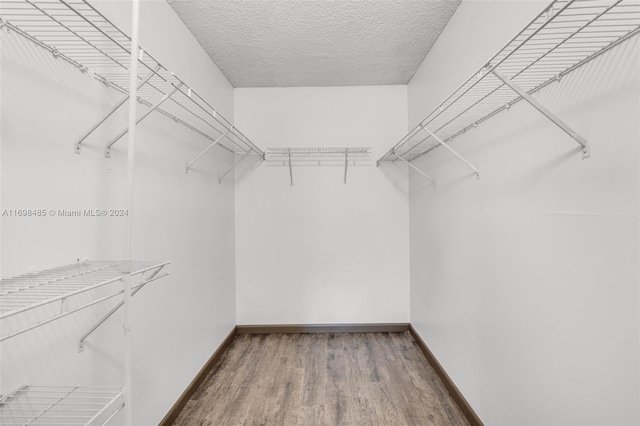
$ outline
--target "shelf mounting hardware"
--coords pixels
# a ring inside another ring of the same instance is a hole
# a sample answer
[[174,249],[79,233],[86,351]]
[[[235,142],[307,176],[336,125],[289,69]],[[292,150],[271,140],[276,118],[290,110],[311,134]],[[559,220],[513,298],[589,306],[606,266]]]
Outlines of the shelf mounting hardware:
[[[85,333],[80,338],[78,342],[78,352],[82,352],[85,346],[84,341],[111,316],[116,312],[124,305],[124,301],[121,301],[106,314],[93,326]],[[155,269],[151,269],[151,273],[149,277],[144,277],[144,272],[141,280],[142,282],[133,287],[132,286],[131,297],[132,297],[147,284],[156,280],[168,276],[169,272],[158,275],[164,265],[161,265]]]
[[[104,117],[96,122],[75,144],[75,150],[76,154],[81,154],[81,145],[84,140],[90,135],[103,123],[112,115],[123,105],[129,100],[129,94],[123,96],[119,102],[115,105],[112,108]],[[159,71],[161,67],[159,65],[145,77],[143,81],[138,84],[137,90],[139,90]]]
[[219,136],[215,141],[206,148],[195,158],[191,161],[186,164],[185,169],[185,173],[188,173],[189,170],[193,164],[197,161],[211,149],[215,146],[233,130],[229,130]]
[[421,170],[397,154],[396,155],[395,150],[392,150],[392,154],[398,159],[417,172],[426,178],[432,183],[435,188],[436,185],[436,180],[431,177]]
[[480,176],[476,167],[475,167],[467,161],[458,153],[454,150],[446,143],[442,140],[425,126],[421,126],[421,129],[428,133],[432,137],[438,142],[438,144],[443,146],[457,158],[462,162],[475,173],[478,180]]
[[566,133],[579,143],[582,147],[582,157],[587,159],[590,155],[590,148],[588,142],[559,118],[536,100],[531,97],[528,93],[507,77],[503,75],[494,68],[490,71],[494,75],[514,91],[546,117],[559,127]]
[[[139,124],[142,121],[165,102],[167,100],[178,90],[183,83],[179,82],[178,84],[174,85],[172,90],[167,93],[159,100],[138,119],[135,123],[135,125]],[[110,158],[110,151],[112,146],[120,139],[130,131],[127,127],[113,139],[108,143],[105,149],[105,156]]]

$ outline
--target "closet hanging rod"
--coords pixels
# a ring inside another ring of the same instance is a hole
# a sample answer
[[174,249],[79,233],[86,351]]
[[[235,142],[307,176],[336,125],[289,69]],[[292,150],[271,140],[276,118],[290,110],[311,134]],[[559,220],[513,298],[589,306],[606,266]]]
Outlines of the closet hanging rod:
[[[552,83],[560,81],[562,77],[637,34],[640,29],[640,3],[620,0],[596,0],[588,3],[574,0],[555,0],[476,72],[457,88],[378,161],[397,161],[396,154],[411,162],[441,145],[431,134],[425,137],[420,135],[421,128],[427,127],[445,143],[466,132],[521,100],[532,101],[531,95]],[[537,108],[555,124],[559,126],[580,144],[585,158],[589,156],[589,148],[587,142],[555,115],[537,103]],[[511,86],[499,78],[496,73],[509,80]],[[526,93],[530,98],[523,97]]]

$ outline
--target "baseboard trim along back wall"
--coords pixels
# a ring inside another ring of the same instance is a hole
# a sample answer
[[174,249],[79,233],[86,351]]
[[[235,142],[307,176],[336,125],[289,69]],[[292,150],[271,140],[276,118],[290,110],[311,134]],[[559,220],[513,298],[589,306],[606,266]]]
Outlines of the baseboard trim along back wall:
[[387,332],[400,333],[409,331],[409,323],[374,323],[372,324],[287,324],[259,325],[238,325],[237,330],[238,334],[286,334],[309,333],[345,333],[368,332]]

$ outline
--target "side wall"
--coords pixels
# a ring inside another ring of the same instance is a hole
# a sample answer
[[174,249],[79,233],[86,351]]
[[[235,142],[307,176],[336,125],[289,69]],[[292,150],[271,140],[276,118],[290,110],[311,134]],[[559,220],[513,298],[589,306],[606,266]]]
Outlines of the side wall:
[[[134,211],[134,258],[140,260],[170,260],[170,276],[148,285],[133,298],[133,408],[135,425],[157,424],[235,324],[234,184],[232,179],[218,186],[217,175],[234,161],[228,150],[211,150],[187,176],[183,166],[211,142],[156,113],[138,126]],[[119,142],[110,160],[103,157],[103,145],[126,124],[127,107],[87,140],[81,156],[74,153],[74,141],[116,102],[120,95],[11,32],[1,36],[2,162],[2,209],[56,209],[124,208],[126,187],[126,138]],[[77,353],[77,338],[97,321],[115,302],[108,301],[2,343],[0,393],[5,394],[26,383],[62,385],[123,385],[121,313],[115,315],[91,336],[83,353]],[[124,247],[124,220],[119,218],[49,217],[39,218],[2,217],[2,278],[71,263],[78,259],[122,259]],[[233,117],[233,89],[166,2],[141,2],[141,45],[206,97],[231,121]],[[130,2],[96,2],[96,6],[126,32],[130,26]],[[114,423],[123,423],[121,414]]]
[[[637,36],[535,96],[591,143],[592,157],[582,161],[577,143],[523,101],[454,141],[452,146],[481,171],[479,182],[448,152],[440,148],[414,163],[439,180],[437,189],[430,188],[420,175],[410,174],[411,321],[484,422],[493,425],[627,425],[639,423],[639,253],[638,242],[639,162],[638,153],[640,104],[639,43]],[[414,125],[504,44],[545,6],[545,2],[464,1],[408,87],[410,127]]]
[[289,169],[283,162],[262,164],[249,179],[239,178],[236,185],[237,256],[237,324],[378,323],[407,322],[409,318],[408,251],[408,207],[407,178],[401,169],[377,169],[374,161],[406,132],[406,86],[369,87],[350,87],[235,89],[236,120],[247,136],[259,136],[264,147],[295,147],[372,146],[372,155],[369,161],[348,169],[348,183],[344,185],[344,163],[339,159],[336,165],[310,163],[293,167],[294,185],[290,186]]

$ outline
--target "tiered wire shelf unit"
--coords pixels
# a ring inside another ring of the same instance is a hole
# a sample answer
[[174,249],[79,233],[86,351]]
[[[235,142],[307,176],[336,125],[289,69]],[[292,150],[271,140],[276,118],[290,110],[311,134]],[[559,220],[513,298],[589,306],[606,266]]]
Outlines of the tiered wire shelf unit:
[[524,100],[538,110],[579,144],[584,159],[590,156],[590,148],[588,142],[559,118],[532,97],[536,92],[553,83],[617,45],[638,34],[640,30],[640,2],[633,0],[555,0],[518,34],[443,101],[384,155],[378,161],[378,165],[385,161],[398,161],[403,162],[435,184],[435,180],[411,162],[440,146],[446,149],[479,177],[478,170],[448,145],[452,140],[519,102]]
[[347,176],[349,161],[354,165],[359,161],[369,160],[371,147],[306,147],[304,148],[267,148],[266,161],[273,163],[280,163],[288,166],[290,177],[290,184],[293,185],[293,164],[318,165],[323,163],[338,164],[344,165],[344,184],[347,184]]
[[[102,82],[123,94],[122,98],[75,142],[75,150],[79,154],[85,140],[127,102],[131,88],[130,73],[131,38],[85,0],[3,0],[0,4],[0,27],[19,34],[50,52],[57,59],[66,61],[82,72],[89,73]],[[139,103],[145,107],[145,111],[137,118],[137,124],[156,111],[210,140],[211,144],[199,155],[185,166],[186,173],[192,168],[195,162],[214,146],[218,145],[236,154],[255,155],[264,158],[264,153],[226,119],[202,96],[178,76],[171,72],[140,46],[136,76],[136,95]],[[107,158],[116,144],[129,131],[125,128],[104,145]]]
[[[132,284],[132,293],[134,294],[147,284],[168,275],[168,272],[159,273],[169,262],[156,262],[84,261],[43,271],[25,274],[14,278],[0,280],[0,321],[2,333],[0,341],[6,340],[61,318],[123,294],[122,285],[123,274],[131,267],[131,277],[136,279]],[[80,338],[79,349],[83,350],[83,343],[90,333],[122,306],[121,301],[87,334]]]
[[[127,206],[131,212],[133,196],[133,172],[135,161],[135,127],[155,111],[209,140],[210,144],[194,159],[185,165],[186,173],[211,148],[219,146],[235,154],[256,155],[263,161],[264,153],[226,119],[199,93],[138,46],[138,20],[139,0],[132,0],[132,37],[128,36],[85,0],[1,0],[0,5],[0,28],[8,38],[17,34],[49,52],[55,61],[64,61],[83,73],[87,73],[123,95],[112,108],[74,142],[75,153],[80,154],[86,139],[128,101],[129,107],[129,124],[103,145],[107,158],[116,144],[128,133]],[[147,284],[168,275],[161,271],[169,262],[137,262],[126,260],[83,262],[4,280],[0,284],[0,322],[2,326],[1,342],[109,299],[115,299],[119,302],[78,340],[78,349],[83,351],[85,339],[118,309],[123,308],[124,346],[124,386],[120,388],[75,387],[67,388],[24,387],[0,400],[0,418],[3,424],[52,424],[105,424],[124,406],[126,424],[132,424],[131,403],[131,371],[129,299]],[[131,259],[132,221],[127,216],[125,259]],[[142,114],[136,115],[137,106],[141,106]]]
[[103,425],[109,422],[124,406],[122,388],[112,387],[92,387],[82,386],[66,387],[44,386],[32,386],[26,385],[6,396],[0,398],[0,424],[8,426],[12,425]]
[[[2,333],[1,342],[107,300],[124,296],[123,281],[127,273],[131,280],[131,295],[135,294],[146,285],[169,274],[161,271],[170,262],[145,262],[86,261],[7,279],[0,280],[0,327]],[[0,424],[6,425],[21,424],[81,424],[86,425],[105,424],[123,408],[123,388],[77,386],[73,387],[25,386],[0,399]],[[122,299],[94,325],[79,337],[78,347],[81,352],[87,338],[125,303]]]

